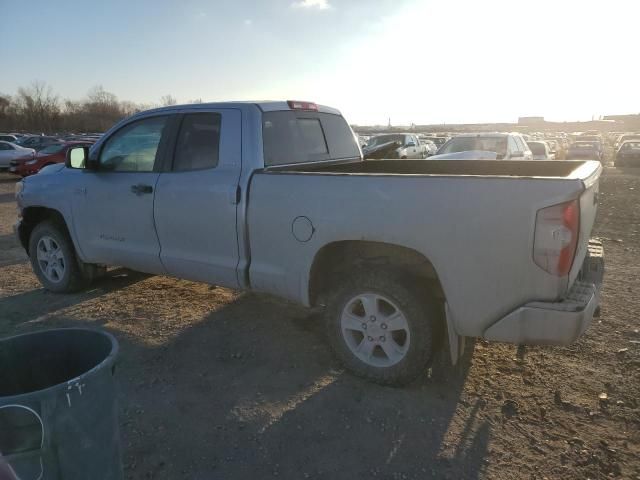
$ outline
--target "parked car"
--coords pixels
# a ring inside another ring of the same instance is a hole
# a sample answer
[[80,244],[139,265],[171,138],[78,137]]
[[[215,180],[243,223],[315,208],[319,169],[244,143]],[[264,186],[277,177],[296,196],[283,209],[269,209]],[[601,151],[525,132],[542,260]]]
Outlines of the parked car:
[[555,160],[555,154],[551,153],[548,143],[545,141],[528,141],[527,144],[533,155],[533,160]]
[[458,159],[495,160],[533,160],[533,155],[520,133],[481,133],[479,134],[463,134],[452,138],[441,147],[435,156],[431,157],[432,160]]
[[625,134],[620,136],[614,146],[614,147],[617,151],[623,143],[627,141],[634,140],[640,140],[640,134],[630,133],[632,134]]
[[388,134],[375,136],[370,138],[366,147],[363,148],[363,153],[366,159],[376,158],[379,159],[385,158],[390,159],[416,159],[425,158],[419,142],[415,135],[406,133]]
[[11,134],[0,134],[0,141],[4,141],[14,143],[16,143],[19,137],[16,136]]
[[34,158],[28,158],[16,159],[11,161],[9,170],[10,172],[23,177],[37,173],[46,166],[57,163],[64,163],[69,149],[73,147],[84,146],[90,147],[94,142],[69,142],[65,143],[58,143],[50,145],[37,152]]
[[439,148],[447,142],[451,137],[445,137],[435,136],[437,137],[433,137],[432,139],[438,148]]
[[622,143],[616,152],[614,162],[616,166],[640,166],[640,139],[638,140],[628,140]]
[[439,345],[448,344],[453,363],[460,357],[464,336],[521,344],[564,344],[572,342],[588,328],[599,301],[603,261],[601,245],[589,241],[597,207],[596,197],[602,166],[597,162],[558,162],[363,160],[353,133],[338,110],[306,102],[236,102],[175,106],[141,112],[116,124],[92,147],[72,148],[64,165],[54,165],[17,183],[16,194],[19,216],[15,231],[45,289],[61,293],[80,290],[108,264],[239,289],[267,292],[323,311],[328,339],[339,358],[353,372],[380,383],[401,385],[424,373]]
[[600,146],[597,142],[585,141],[577,141],[570,145],[566,155],[566,160],[573,160],[588,159],[601,161],[601,151]]
[[568,148],[568,142],[564,139],[560,137],[555,137],[551,138],[547,138],[546,140],[549,145],[550,153],[554,155],[556,159],[564,159],[566,155],[566,151]]
[[17,144],[5,141],[0,141],[0,170],[8,170],[12,161],[24,159],[26,160],[34,158],[35,150],[23,147]]
[[604,157],[604,143],[600,135],[587,135],[583,134],[577,138],[577,142],[590,142],[595,144],[598,150],[598,160],[602,161]]
[[22,138],[17,141],[19,145],[25,147],[32,148],[37,151],[41,150],[46,147],[53,144],[57,144],[64,143],[56,137],[46,136],[28,136]]
[[423,158],[426,158],[430,156],[435,155],[438,149],[438,148],[434,142],[430,139],[426,138],[420,138],[422,139],[418,139],[420,144],[423,149]]

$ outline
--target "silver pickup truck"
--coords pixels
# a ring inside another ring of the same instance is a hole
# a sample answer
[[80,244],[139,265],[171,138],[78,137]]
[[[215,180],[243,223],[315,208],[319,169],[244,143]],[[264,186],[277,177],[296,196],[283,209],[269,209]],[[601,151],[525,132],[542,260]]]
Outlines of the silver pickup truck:
[[455,363],[468,336],[521,344],[568,344],[586,330],[598,305],[603,272],[602,246],[589,240],[598,200],[599,162],[364,160],[351,128],[337,110],[303,101],[203,104],[167,107],[139,113],[117,124],[93,146],[71,149],[65,165],[52,166],[18,184],[16,193],[20,215],[15,229],[43,286],[54,292],[70,292],[83,287],[109,265],[240,289],[267,292],[324,311],[329,341],[340,359],[351,371],[380,383],[404,384],[424,372],[438,348],[448,348]]

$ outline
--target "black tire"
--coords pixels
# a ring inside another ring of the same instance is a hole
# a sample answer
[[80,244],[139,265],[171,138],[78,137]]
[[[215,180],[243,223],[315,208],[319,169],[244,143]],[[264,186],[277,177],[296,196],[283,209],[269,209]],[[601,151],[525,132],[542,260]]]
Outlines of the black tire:
[[[325,310],[325,318],[328,340],[336,355],[346,368],[355,374],[379,384],[399,386],[412,382],[421,374],[426,374],[433,355],[435,343],[434,333],[439,330],[434,326],[438,313],[435,302],[428,297],[425,292],[419,290],[418,283],[404,275],[384,269],[378,270],[362,270],[334,284],[335,288],[327,297],[327,306]],[[402,312],[407,321],[410,334],[410,342],[404,358],[397,363],[386,367],[369,365],[360,359],[352,352],[343,335],[341,324],[341,317],[343,310],[352,299],[363,293],[374,293],[390,299]]]
[[[83,274],[78,261],[73,244],[65,228],[52,221],[45,221],[38,224],[33,230],[29,238],[29,254],[32,267],[34,272],[45,289],[57,293],[69,293],[78,291],[87,286],[89,281]],[[56,245],[59,246],[64,262],[64,272],[57,281],[53,281],[48,278],[39,260],[37,251],[40,240],[47,236],[54,240]]]

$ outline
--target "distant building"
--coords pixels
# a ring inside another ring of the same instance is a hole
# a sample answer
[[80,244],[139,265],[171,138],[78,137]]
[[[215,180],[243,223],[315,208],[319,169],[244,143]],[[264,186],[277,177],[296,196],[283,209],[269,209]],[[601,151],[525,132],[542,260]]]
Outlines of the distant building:
[[526,117],[519,117],[518,120],[518,124],[521,125],[535,125],[544,124],[545,122],[544,117],[538,116],[530,116]]
[[604,120],[625,121],[636,121],[640,120],[640,114],[630,114],[626,115],[606,115],[604,116]]

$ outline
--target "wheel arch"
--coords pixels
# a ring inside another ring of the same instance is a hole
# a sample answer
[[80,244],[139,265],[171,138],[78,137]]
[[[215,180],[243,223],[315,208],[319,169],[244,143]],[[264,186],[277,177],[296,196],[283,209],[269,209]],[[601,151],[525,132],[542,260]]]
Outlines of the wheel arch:
[[61,227],[65,229],[72,241],[74,241],[63,214],[59,210],[41,206],[30,206],[23,209],[22,214],[22,219],[18,231],[18,236],[21,244],[27,253],[29,255],[29,241],[32,231],[36,226],[44,221],[48,220],[52,221]]
[[308,286],[309,304],[313,306],[322,306],[332,283],[332,279],[347,272],[351,268],[365,268],[378,267],[396,270],[409,275],[419,283],[423,291],[439,304],[441,314],[438,319],[438,327],[441,341],[448,344],[452,363],[455,364],[462,352],[461,345],[463,337],[458,337],[449,309],[445,290],[435,266],[428,257],[414,249],[390,243],[359,240],[346,240],[329,243],[317,251],[310,269]]
[[432,262],[423,254],[410,248],[390,243],[360,240],[345,240],[332,242],[319,249],[315,255],[310,270],[308,292],[310,305],[314,306],[319,304],[330,285],[331,277],[343,273],[348,269],[355,267],[373,267],[378,266],[402,271],[428,284],[430,294],[437,299],[446,300],[446,296],[439,276]]

